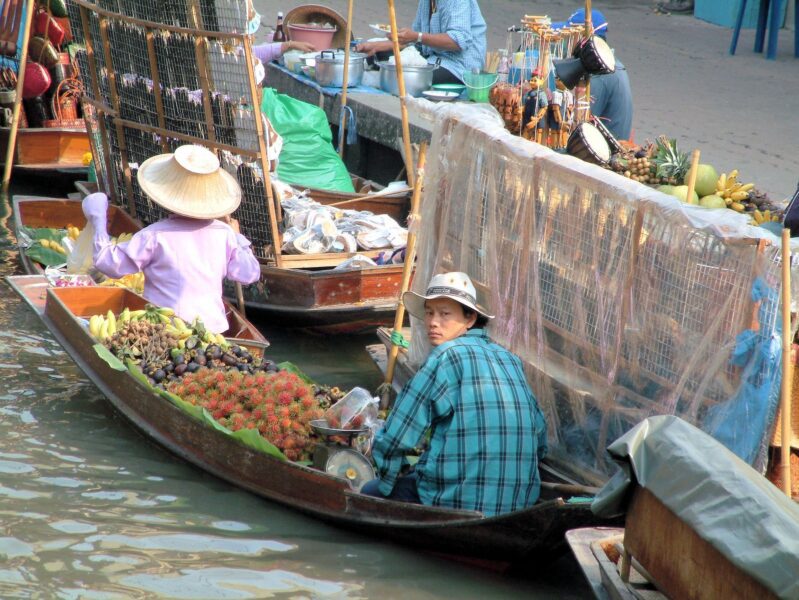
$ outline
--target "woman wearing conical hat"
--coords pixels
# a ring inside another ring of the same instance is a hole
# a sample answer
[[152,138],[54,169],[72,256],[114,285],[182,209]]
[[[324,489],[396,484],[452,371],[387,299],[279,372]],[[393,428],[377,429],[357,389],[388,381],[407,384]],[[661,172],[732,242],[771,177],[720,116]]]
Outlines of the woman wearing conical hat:
[[250,242],[227,224],[217,220],[234,212],[241,202],[241,190],[236,180],[221,168],[217,156],[208,149],[193,145],[178,147],[174,154],[164,154],[152,157],[140,166],[136,177],[140,187],[150,199],[171,213],[169,217],[148,226],[137,233],[127,243],[115,244],[109,237],[106,229],[108,200],[104,193],[91,194],[83,200],[83,211],[88,221],[94,228],[94,260],[96,268],[108,277],[117,278],[142,271],[145,276],[144,298],[155,305],[172,308],[179,317],[189,322],[199,317],[209,331],[221,333],[228,329],[222,297],[222,283],[225,278],[245,284],[256,282],[260,274],[259,264],[252,252]]

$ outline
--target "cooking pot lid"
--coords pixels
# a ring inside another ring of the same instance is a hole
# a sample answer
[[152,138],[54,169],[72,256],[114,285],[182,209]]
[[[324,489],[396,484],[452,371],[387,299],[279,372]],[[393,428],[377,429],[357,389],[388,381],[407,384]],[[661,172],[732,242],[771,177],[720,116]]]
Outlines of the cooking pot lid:
[[[339,63],[343,64],[345,57],[345,52],[342,48],[337,50],[325,50],[315,56],[317,62],[334,63]],[[367,54],[358,52],[352,52],[351,50],[349,57],[350,62],[367,58]]]

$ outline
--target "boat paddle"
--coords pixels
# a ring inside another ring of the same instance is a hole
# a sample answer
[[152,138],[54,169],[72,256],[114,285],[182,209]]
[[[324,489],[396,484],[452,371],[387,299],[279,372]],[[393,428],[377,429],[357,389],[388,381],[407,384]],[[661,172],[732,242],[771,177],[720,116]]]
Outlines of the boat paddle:
[[780,461],[782,485],[784,493],[791,499],[792,497],[791,461],[792,421],[792,399],[793,367],[791,359],[792,334],[791,319],[791,294],[790,283],[791,251],[790,246],[791,232],[790,228],[784,227],[782,233],[782,256],[782,353],[783,369],[781,391],[781,450]]
[[380,408],[386,410],[390,401],[394,371],[400,346],[407,347],[407,343],[402,336],[401,332],[405,313],[402,298],[403,294],[408,290],[415,260],[416,240],[416,231],[419,225],[419,216],[418,212],[423,184],[427,145],[424,141],[420,147],[417,165],[417,171],[411,201],[411,208],[408,220],[408,233],[401,285],[391,337],[392,344],[388,357],[384,383],[379,386],[377,393],[381,400]]
[[400,46],[398,38],[398,32],[395,5],[394,0],[388,0],[389,15],[391,30],[391,39],[393,48],[400,101],[402,124],[402,131],[404,154],[404,161],[406,169],[408,182],[414,186],[413,157],[411,146],[410,130],[406,99],[406,89],[402,67]]

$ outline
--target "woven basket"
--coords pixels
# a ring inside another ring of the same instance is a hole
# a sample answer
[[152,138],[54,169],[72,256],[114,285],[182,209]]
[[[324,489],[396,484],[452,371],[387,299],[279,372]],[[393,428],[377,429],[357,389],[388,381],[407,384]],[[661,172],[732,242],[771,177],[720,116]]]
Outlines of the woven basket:
[[43,126],[47,128],[63,128],[80,129],[85,130],[85,121],[78,116],[78,106],[83,90],[80,80],[74,77],[70,77],[60,82],[52,96],[51,105],[52,112],[55,117],[54,119],[44,121]]

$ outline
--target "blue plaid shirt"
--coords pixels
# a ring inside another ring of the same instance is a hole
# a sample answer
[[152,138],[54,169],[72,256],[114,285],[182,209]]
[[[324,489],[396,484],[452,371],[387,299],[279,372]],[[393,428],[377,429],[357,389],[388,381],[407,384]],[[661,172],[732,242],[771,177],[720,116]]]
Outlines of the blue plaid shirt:
[[476,0],[437,0],[437,11],[430,16],[431,0],[420,0],[412,29],[417,32],[438,34],[446,33],[457,43],[461,50],[459,52],[447,51],[423,45],[421,50],[431,64],[440,58],[442,66],[462,80],[464,72],[470,72],[473,68],[483,69],[486,50],[486,24]]
[[526,381],[520,359],[502,347],[490,341],[483,329],[472,329],[465,334],[434,349],[418,372],[402,391],[382,431],[376,437],[372,453],[378,468],[380,492],[389,496],[404,463],[406,454],[420,443],[427,430],[431,429],[430,444],[416,465],[419,497],[424,504],[480,511],[488,517],[530,507],[538,499],[540,488],[538,462],[547,452],[545,420]]

